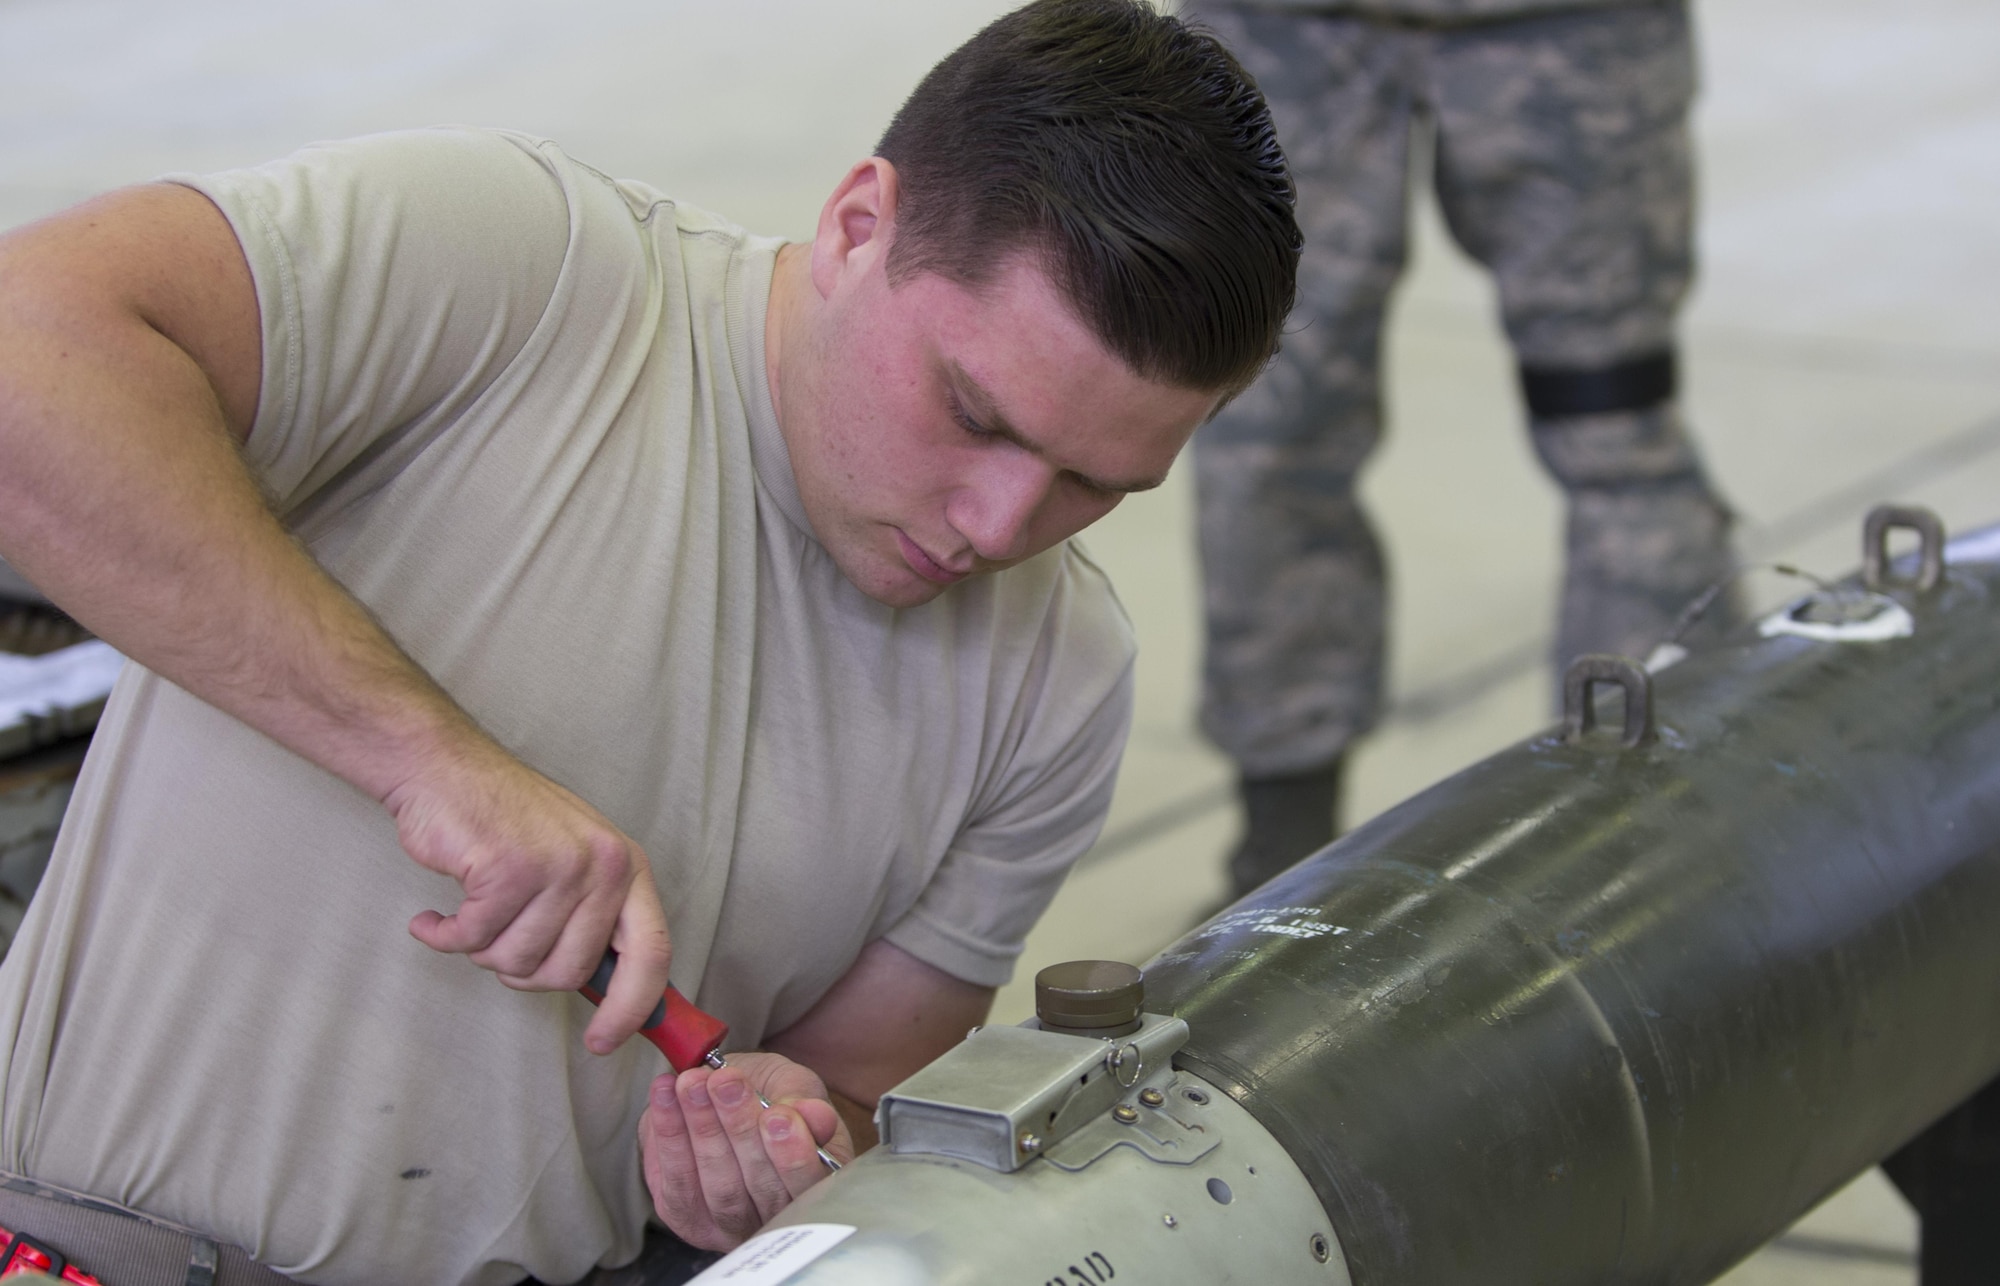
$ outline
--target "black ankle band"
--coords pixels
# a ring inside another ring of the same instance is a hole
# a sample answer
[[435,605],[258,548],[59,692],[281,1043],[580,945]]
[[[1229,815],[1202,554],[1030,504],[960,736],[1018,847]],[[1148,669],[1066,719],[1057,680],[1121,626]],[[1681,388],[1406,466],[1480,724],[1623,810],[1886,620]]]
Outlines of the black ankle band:
[[1674,350],[1666,350],[1606,367],[1590,368],[1520,367],[1520,379],[1525,399],[1532,416],[1545,419],[1598,414],[1650,407],[1674,397],[1677,387],[1677,365]]

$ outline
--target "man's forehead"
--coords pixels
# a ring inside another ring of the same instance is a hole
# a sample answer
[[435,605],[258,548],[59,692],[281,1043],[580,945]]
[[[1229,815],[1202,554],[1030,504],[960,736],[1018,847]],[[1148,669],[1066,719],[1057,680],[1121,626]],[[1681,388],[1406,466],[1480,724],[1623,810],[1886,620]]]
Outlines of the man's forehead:
[[[1166,479],[1166,469],[1187,436],[1166,422],[1127,427],[1109,423],[1106,417],[1081,407],[1073,420],[1054,424],[1033,424],[1025,428],[1009,413],[1002,396],[996,395],[959,361],[947,357],[944,363],[945,380],[964,412],[971,416],[980,430],[1008,440],[1037,455],[1052,458],[1084,480],[1105,491],[1128,493],[1157,489]],[[1156,470],[1131,473],[1100,473],[1086,463],[1072,459],[1078,439],[1094,427],[1102,430],[1098,437],[1168,438],[1170,447]],[[1186,429],[1208,417],[1205,409],[1188,421]],[[1138,385],[1138,377],[1127,374],[1128,380]],[[1183,400],[1201,394],[1183,394]]]

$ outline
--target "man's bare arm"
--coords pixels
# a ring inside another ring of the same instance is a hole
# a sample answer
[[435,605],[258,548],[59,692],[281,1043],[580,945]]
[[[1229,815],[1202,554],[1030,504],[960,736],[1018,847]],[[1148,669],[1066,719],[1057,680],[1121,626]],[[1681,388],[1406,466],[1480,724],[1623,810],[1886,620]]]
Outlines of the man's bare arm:
[[237,448],[250,432],[261,382],[261,327],[252,276],[228,223],[207,199],[185,187],[158,185],[117,192],[0,238],[0,554],[74,617],[131,657],[361,789],[385,805],[411,857],[460,881],[467,895],[454,915],[418,914],[410,931],[433,949],[464,952],[514,987],[570,989],[591,975],[608,940],[621,952],[621,968],[587,1035],[593,1048],[609,1049],[637,1028],[667,980],[667,930],[644,853],[584,801],[521,763],[483,733],[271,515]]
[[966,983],[929,965],[881,939],[868,945],[850,969],[803,1019],[765,1041],[765,1047],[813,1069],[825,1080],[861,1151],[876,1144],[873,1110],[882,1094],[964,1039],[969,1029],[986,1021],[995,989]]

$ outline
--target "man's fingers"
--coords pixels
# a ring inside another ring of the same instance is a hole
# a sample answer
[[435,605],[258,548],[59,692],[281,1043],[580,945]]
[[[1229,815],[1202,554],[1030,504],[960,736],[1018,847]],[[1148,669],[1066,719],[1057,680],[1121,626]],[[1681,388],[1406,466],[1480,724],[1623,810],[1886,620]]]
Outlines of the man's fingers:
[[[602,1055],[612,1052],[642,1026],[660,1002],[668,982],[671,947],[665,916],[647,862],[639,861],[640,874],[623,900],[623,907],[609,940],[618,953],[618,963],[601,1006],[586,1028],[585,1046]],[[593,970],[603,950],[601,944],[591,962]]]
[[712,1100],[709,1088],[711,1073],[706,1069],[695,1069],[677,1076],[675,1087],[684,1118],[706,1208],[720,1230],[741,1239],[754,1231],[763,1222],[737,1161],[736,1151]]
[[410,920],[410,933],[433,950],[465,954],[515,988],[530,990],[574,989],[591,976],[615,928],[622,928],[639,975],[613,988],[604,1017],[592,1023],[592,1047],[608,1051],[632,1034],[657,1002],[666,980],[666,927],[645,853],[583,799],[494,746],[490,755],[474,755],[400,784],[385,797],[405,849],[419,864],[459,881],[465,898],[454,913],[422,912]]
[[803,1113],[788,1105],[779,1105],[765,1113],[759,1123],[764,1151],[787,1193],[787,1203],[827,1176],[827,1169],[815,1150],[815,1133],[803,1118]]
[[[602,939],[609,934],[609,925],[600,918],[594,921],[566,890],[547,889],[523,906],[487,947],[468,955],[474,963],[499,975],[508,985],[521,990],[573,990],[589,978],[602,952]],[[589,944],[596,941],[594,954]]]
[[474,962],[499,974],[506,984],[519,990],[574,990],[589,982],[598,970],[614,928],[613,908],[575,902],[550,891],[529,905],[486,951],[471,956]]
[[438,944],[445,938],[445,915],[435,910],[427,909],[414,915],[408,926],[409,933],[424,945],[441,952],[448,949]]
[[[771,1116],[758,1101],[744,1073],[732,1068],[716,1072],[709,1080],[708,1091],[735,1154],[738,1169],[751,1201],[755,1204],[760,1225],[790,1203],[791,1195],[788,1185],[766,1146],[764,1124]],[[782,1119],[776,1124],[781,1138],[797,1133],[790,1121]]]
[[641,1120],[640,1135],[642,1156],[657,1215],[677,1236],[700,1249],[722,1251],[737,1244],[718,1228],[709,1214],[689,1133],[675,1088],[675,1076],[668,1074],[654,1079],[648,1107]]
[[853,1159],[854,1153],[851,1140],[840,1140],[843,1123],[838,1112],[828,1100],[814,1097],[784,1103],[802,1117],[816,1144],[828,1147],[843,1164]]
[[[742,1054],[744,1065],[714,1070],[700,1068],[656,1081],[641,1138],[646,1176],[660,1217],[689,1243],[712,1249],[734,1247],[826,1175],[815,1146],[823,1143],[839,1159],[852,1159],[853,1145],[818,1079],[807,1070],[770,1053]],[[766,1110],[757,1100],[760,1087],[768,1098],[781,1089],[794,1090]]]
[[470,954],[484,950],[506,929],[530,899],[525,895],[507,896],[494,894],[483,897],[468,896],[454,913],[447,915],[431,910],[420,912],[410,921],[409,932],[420,942],[437,952]]

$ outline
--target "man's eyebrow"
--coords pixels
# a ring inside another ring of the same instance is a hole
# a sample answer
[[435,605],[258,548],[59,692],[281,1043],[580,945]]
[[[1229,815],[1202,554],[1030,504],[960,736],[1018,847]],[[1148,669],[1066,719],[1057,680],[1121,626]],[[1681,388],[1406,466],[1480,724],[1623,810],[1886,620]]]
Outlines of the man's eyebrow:
[[[997,408],[989,393],[955,360],[947,360],[947,377],[954,394],[964,405],[964,409],[975,418],[983,431],[1006,440],[1038,457],[1047,455],[1045,449],[1019,432]],[[1127,482],[1098,479],[1074,470],[1068,471],[1094,489],[1117,493],[1133,493],[1151,490],[1163,485],[1165,479],[1160,477],[1141,479]]]

